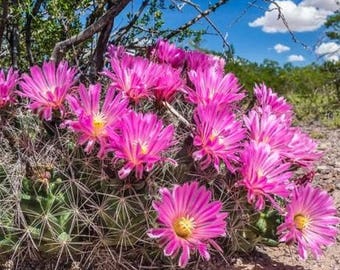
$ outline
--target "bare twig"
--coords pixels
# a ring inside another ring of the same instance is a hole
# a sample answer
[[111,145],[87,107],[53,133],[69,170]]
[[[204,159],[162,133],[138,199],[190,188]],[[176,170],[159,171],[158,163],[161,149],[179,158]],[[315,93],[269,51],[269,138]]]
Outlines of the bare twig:
[[149,0],[144,0],[138,10],[134,15],[130,22],[125,26],[123,27],[118,30],[112,43],[117,44],[121,41],[122,37],[132,28],[142,13],[149,2]]
[[[18,60],[20,55],[19,36],[19,28],[18,19],[16,18],[14,18],[11,27],[10,39],[11,57],[11,64],[14,68],[18,68]],[[11,3],[13,6],[17,6],[18,4],[18,0],[12,0]]]
[[167,102],[163,102],[163,105],[175,116],[179,119],[179,121],[183,123],[186,127],[191,128],[191,126],[190,122],[186,119],[171,105]]
[[90,38],[95,34],[103,30],[103,28],[119,14],[131,0],[124,0],[118,1],[118,0],[113,3],[111,8],[101,17],[95,22],[78,34],[73,36],[66,40],[57,43],[54,48],[51,56],[51,60],[59,61],[61,57],[70,47],[75,46],[85,41]]
[[[228,48],[228,51],[230,51],[230,44],[226,41],[225,34],[224,36],[218,28],[207,15],[203,15],[203,16],[206,20],[212,27],[218,35],[222,39],[224,46]],[[189,0],[183,0],[181,1],[193,7],[201,14],[205,13],[201,10],[199,5]],[[229,0],[225,1],[224,2],[223,4],[227,2]]]
[[208,15],[209,14],[214,11],[219,7],[227,2],[229,0],[220,0],[217,2],[209,8],[199,14],[194,18],[181,26],[173,31],[171,33],[164,37],[166,39],[170,39],[175,36],[179,34],[183,31],[190,27],[197,22]]
[[247,7],[226,27],[229,28],[230,28],[240,21],[243,16],[249,11],[249,9],[253,7],[258,0],[252,0],[252,2],[248,3]]
[[3,34],[4,33],[7,20],[8,12],[8,2],[7,0],[3,0],[1,1],[1,5],[2,11],[0,21],[0,49],[1,49]]
[[278,14],[277,19],[282,21],[284,25],[289,33],[291,37],[295,43],[299,43],[300,44],[306,49],[308,48],[308,46],[300,40],[296,38],[295,34],[293,32],[290,28],[288,23],[282,11],[281,7],[276,1],[272,0],[265,0],[263,1],[271,3],[277,7],[274,9],[268,10],[271,11],[277,10],[278,12]]
[[34,5],[32,12],[33,13],[28,13],[26,14],[25,33],[25,39],[27,58],[30,65],[31,66],[32,66],[34,62],[34,60],[31,49],[31,24],[34,17],[35,16],[38,14],[40,7],[44,0],[37,0]]

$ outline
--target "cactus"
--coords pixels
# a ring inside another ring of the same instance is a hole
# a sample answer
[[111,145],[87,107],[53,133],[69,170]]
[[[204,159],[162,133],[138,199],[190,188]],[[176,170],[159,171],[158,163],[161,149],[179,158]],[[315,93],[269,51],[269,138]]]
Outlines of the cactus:
[[[124,55],[128,64],[123,71],[141,77],[132,82],[138,84],[143,79],[143,86],[150,84],[150,88],[139,92],[141,85],[127,89],[126,83],[133,83],[127,78],[116,79],[121,74],[116,70],[125,63],[116,63],[117,59],[111,59],[112,69],[103,72],[110,80],[101,79],[103,86],[90,86],[89,90],[83,85],[68,95],[67,102],[58,97],[58,105],[51,101],[45,104],[43,98],[28,95],[34,101],[36,97],[43,106],[43,110],[38,110],[40,118],[32,111],[23,109],[23,104],[15,103],[0,112],[0,262],[8,268],[13,265],[19,269],[28,261],[36,265],[49,263],[50,269],[135,269],[145,267],[161,268],[166,267],[176,269],[177,262],[168,256],[173,250],[164,252],[158,246],[164,247],[164,238],[156,242],[149,237],[151,229],[160,226],[159,201],[165,191],[174,196],[170,191],[189,182],[199,183],[201,195],[208,194],[202,205],[211,203],[216,214],[228,218],[215,226],[224,226],[215,230],[226,232],[226,236],[212,239],[205,235],[190,246],[189,254],[198,259],[196,249],[200,255],[209,260],[208,244],[217,249],[215,253],[228,260],[237,252],[250,252],[257,244],[277,245],[276,229],[283,222],[282,209],[287,202],[286,191],[292,190],[291,171],[301,167],[309,167],[319,156],[313,142],[302,136],[306,143],[308,159],[290,152],[276,160],[280,152],[280,141],[271,148],[267,145],[271,134],[264,136],[264,142],[254,142],[258,136],[252,137],[252,121],[258,117],[265,117],[268,107],[247,103],[258,107],[250,113],[238,104],[244,94],[233,74],[223,75],[223,61],[197,52],[189,52],[186,65],[167,78],[162,75],[162,70],[169,75],[169,65],[161,65],[143,58]],[[176,238],[185,242],[197,225],[194,219],[183,213],[171,213],[176,218],[168,226]],[[290,107],[262,85],[262,91],[281,104],[277,110],[285,110],[285,117],[290,118]],[[253,164],[251,159],[258,153],[276,162],[270,169],[259,161]],[[274,108],[269,123],[276,121],[279,130],[284,130],[284,125],[290,125],[290,119],[276,117]],[[162,92],[173,86],[181,88],[176,97]],[[281,189],[269,188],[272,184],[271,178],[285,186]],[[186,201],[178,199],[183,205],[200,198],[193,196]],[[193,61],[194,56],[202,60],[207,66],[196,67],[201,61]],[[179,266],[184,266],[189,262],[179,258]],[[124,94],[113,92],[110,83]],[[204,95],[203,86],[208,87],[209,95]],[[218,103],[210,105],[213,95]],[[180,257],[183,249],[171,257]],[[81,91],[82,99],[78,98],[76,90]],[[114,111],[116,105],[121,107],[119,112]],[[158,91],[154,101],[152,91]],[[134,121],[135,126],[129,126],[129,121]],[[144,68],[135,68],[134,62]],[[200,224],[206,225],[203,217]],[[218,91],[228,90],[222,95]],[[150,57],[155,62],[158,57]],[[142,71],[151,74],[138,74]],[[279,173],[271,172],[280,169]],[[25,91],[29,92],[29,84]]]

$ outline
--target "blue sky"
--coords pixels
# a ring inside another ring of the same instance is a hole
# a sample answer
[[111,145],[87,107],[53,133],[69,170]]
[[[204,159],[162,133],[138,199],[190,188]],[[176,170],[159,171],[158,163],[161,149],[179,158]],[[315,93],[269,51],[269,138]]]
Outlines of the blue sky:
[[[223,34],[227,36],[227,41],[234,46],[236,55],[248,59],[252,61],[261,62],[266,58],[278,61],[281,64],[291,62],[295,65],[305,65],[315,61],[321,61],[325,58],[338,61],[340,56],[340,45],[325,39],[323,24],[327,16],[332,14],[339,6],[336,0],[282,0],[277,2],[290,27],[294,32],[295,37],[300,42],[295,42],[282,23],[277,20],[277,9],[268,13],[268,8],[272,9],[276,6],[269,6],[269,3],[262,0],[229,0],[226,4],[220,7],[216,12],[211,14],[209,17]],[[172,27],[179,26],[197,15],[197,11],[189,5],[185,5],[180,11],[165,11],[164,16],[167,26]],[[201,46],[208,49],[219,51],[223,50],[223,43],[219,37],[214,35],[205,36]],[[209,32],[214,33],[212,27],[203,19],[193,28],[208,28]],[[197,0],[194,2],[200,4],[202,11],[207,8],[209,2],[214,3],[218,0],[211,1]],[[134,1],[134,7],[128,7],[128,11],[134,11],[139,8],[138,1]],[[115,22],[122,23],[124,19],[120,18]],[[306,48],[301,43],[306,44]]]

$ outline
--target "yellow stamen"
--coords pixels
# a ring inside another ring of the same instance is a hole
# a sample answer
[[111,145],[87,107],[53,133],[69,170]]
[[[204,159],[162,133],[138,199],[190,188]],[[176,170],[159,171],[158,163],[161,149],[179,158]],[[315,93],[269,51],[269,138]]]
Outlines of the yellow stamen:
[[141,143],[140,145],[141,149],[141,153],[145,155],[146,154],[148,153],[148,145],[145,143]]
[[210,136],[209,137],[210,141],[214,141],[218,136],[219,135],[218,131],[214,130],[212,130],[212,132]]
[[179,217],[181,218],[177,218],[173,224],[173,228],[178,237],[186,238],[190,237],[192,233],[195,226],[194,220],[193,218],[183,217]]
[[266,136],[265,135],[262,141],[262,142],[267,143],[270,141],[270,137]]
[[260,178],[265,175],[264,174],[264,173],[262,169],[259,169],[257,172],[258,177]]
[[98,136],[102,134],[105,126],[106,124],[105,116],[101,114],[96,114],[93,118],[93,127],[94,131],[93,131],[95,136]]
[[296,228],[300,230],[304,229],[308,224],[309,223],[309,219],[305,216],[301,214],[299,214],[294,216],[294,220]]

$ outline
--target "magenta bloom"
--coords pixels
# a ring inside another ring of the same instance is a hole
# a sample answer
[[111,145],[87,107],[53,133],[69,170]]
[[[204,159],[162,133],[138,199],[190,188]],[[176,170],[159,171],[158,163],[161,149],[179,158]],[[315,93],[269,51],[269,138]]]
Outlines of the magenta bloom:
[[248,113],[248,116],[243,117],[245,125],[248,130],[248,135],[251,140],[258,143],[262,142],[269,145],[273,151],[279,151],[280,153],[288,151],[288,145],[292,139],[292,134],[289,130],[289,126],[275,115],[270,112],[263,112],[262,114],[254,110],[253,110]]
[[42,68],[35,66],[31,67],[30,71],[31,75],[25,74],[22,76],[22,80],[20,84],[22,91],[21,95],[29,98],[31,101],[29,108],[39,113],[44,119],[49,120],[52,118],[52,112],[59,109],[62,114],[64,110],[63,102],[71,87],[74,83],[74,79],[76,72],[76,68],[69,68],[67,62],[60,62],[58,66],[53,62],[44,62]]
[[234,165],[239,162],[238,154],[239,154],[243,139],[245,138],[245,133],[241,123],[235,120],[233,114],[230,112],[220,110],[213,104],[206,106],[200,106],[195,110],[194,119],[196,126],[194,141],[194,145],[200,149],[192,154],[195,160],[200,160],[202,169],[207,168],[212,162],[216,170],[219,171],[220,159],[224,162],[229,170],[233,172],[235,171]]
[[127,97],[137,103],[142,99],[149,98],[151,95],[151,89],[155,84],[157,77],[159,69],[158,65],[155,64],[146,59],[125,54],[126,55],[122,55],[120,59],[115,58],[111,58],[110,60],[112,72],[107,70],[102,73],[112,80],[111,85],[123,93],[123,95]]
[[224,59],[217,56],[208,54],[198,51],[190,51],[186,53],[187,65],[189,71],[192,70],[197,70],[202,69],[200,70],[212,69],[217,72],[222,73],[224,73],[225,61]]
[[165,256],[176,256],[180,251],[179,266],[183,268],[187,265],[190,257],[190,252],[198,250],[199,253],[204,259],[209,260],[210,256],[208,249],[209,244],[220,250],[222,250],[213,239],[214,238],[226,235],[226,221],[227,213],[221,212],[222,204],[219,200],[211,202],[211,192],[202,186],[200,187],[196,181],[191,183],[187,183],[181,186],[175,186],[172,191],[165,188],[160,189],[161,196],[161,200],[153,203],[153,207],[156,211],[158,215],[159,228],[150,229],[148,232],[149,237],[154,238],[159,238],[164,247],[164,252]]
[[86,152],[90,152],[93,148],[95,142],[99,142],[101,146],[101,150],[99,155],[101,155],[107,139],[109,132],[113,132],[122,116],[127,112],[128,100],[123,100],[121,95],[115,95],[115,92],[113,88],[109,88],[106,93],[102,108],[100,108],[101,86],[100,84],[90,85],[88,92],[82,83],[79,87],[79,98],[71,96],[67,98],[71,108],[75,114],[77,118],[76,120],[66,122],[72,129],[80,134],[79,143],[82,144],[87,144],[85,150]]
[[273,92],[271,88],[267,88],[265,84],[260,84],[262,85],[255,85],[254,91],[257,101],[258,108],[262,111],[264,111],[268,110],[278,117],[278,118],[282,118],[285,119],[289,124],[292,120],[293,113],[292,106],[282,97],[278,97],[278,95],[277,94]]
[[115,46],[111,44],[111,45],[108,46],[107,50],[107,54],[106,54],[109,59],[121,59],[124,55],[128,54],[123,46]]
[[162,65],[160,66],[159,67],[159,73],[153,89],[153,93],[157,101],[164,101],[171,102],[178,91],[183,88],[183,82],[180,76],[180,71],[174,69],[167,65]]
[[299,129],[290,127],[289,122],[283,121],[270,111],[264,111],[261,113],[254,110],[249,112],[248,116],[244,116],[244,123],[248,130],[249,138],[253,141],[258,143],[262,142],[270,145],[272,151],[276,151],[280,153],[281,158],[286,160],[296,165],[311,169],[316,161],[319,160],[322,155],[317,149],[317,144],[306,134]]
[[164,127],[162,122],[155,114],[149,113],[145,114],[145,115],[131,111],[122,119],[119,134],[111,137],[111,146],[115,153],[115,159],[122,159],[126,161],[125,165],[118,173],[119,177],[122,179],[128,176],[134,168],[136,171],[136,176],[138,179],[142,179],[144,168],[147,171],[151,171],[156,163],[165,159],[161,157],[162,152],[170,147],[173,143],[174,127],[171,125]]
[[291,128],[290,131],[292,137],[288,145],[288,150],[282,153],[284,156],[288,158],[291,163],[297,164],[308,169],[312,169],[316,161],[317,161],[322,157],[322,153],[317,150],[317,143],[306,134],[302,132],[299,128]]
[[186,58],[186,54],[184,50],[175,46],[175,45],[163,40],[158,40],[157,44],[152,52],[153,57],[155,57],[157,61],[157,62],[161,63],[168,64],[174,68],[179,68],[183,66]]
[[15,72],[13,68],[9,68],[7,75],[7,78],[4,71],[5,70],[0,70],[0,108],[5,106],[9,103],[14,101],[14,96],[13,98],[14,91],[15,85],[16,87],[17,81],[19,76],[17,71],[16,70]]
[[241,156],[241,162],[243,166],[241,170],[242,179],[240,185],[244,186],[247,190],[248,203],[255,203],[255,207],[258,211],[264,209],[265,203],[265,198],[269,199],[275,206],[275,202],[273,196],[287,197],[292,186],[289,181],[290,177],[292,176],[292,172],[288,171],[290,167],[290,163],[283,163],[281,160],[278,152],[272,152],[269,145],[264,143],[258,143],[251,142],[246,146],[244,151]]
[[240,86],[237,78],[231,72],[225,75],[221,72],[218,72],[213,68],[202,70],[200,69],[196,71],[192,69],[188,74],[190,79],[194,86],[194,89],[188,89],[187,94],[188,94],[187,99],[191,102],[198,105],[205,105],[213,103],[221,107],[226,107],[234,102],[239,101],[244,97],[244,93],[240,93]]
[[337,211],[334,203],[332,199],[326,192],[308,185],[304,186],[300,186],[294,190],[291,201],[286,208],[286,214],[284,223],[279,226],[277,232],[280,236],[280,241],[290,243],[297,243],[298,253],[302,259],[306,259],[308,255],[309,248],[315,258],[319,258],[322,253],[323,248],[335,243],[338,231],[336,227],[339,223],[340,219],[336,217]]

